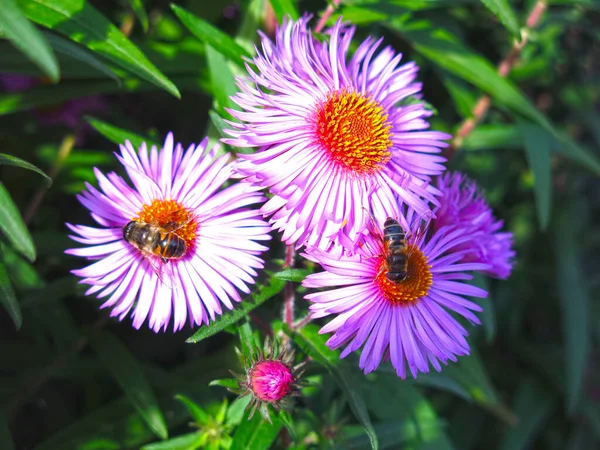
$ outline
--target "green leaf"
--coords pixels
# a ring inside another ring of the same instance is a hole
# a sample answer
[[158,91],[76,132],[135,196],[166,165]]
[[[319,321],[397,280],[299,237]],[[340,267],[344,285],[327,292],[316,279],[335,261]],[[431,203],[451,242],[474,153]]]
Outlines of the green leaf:
[[13,202],[9,193],[0,181],[0,229],[17,251],[24,255],[29,261],[33,262],[36,257],[36,250],[32,239],[26,226],[23,221],[19,212],[16,206]]
[[0,15],[0,29],[5,35],[20,50],[47,75],[56,83],[59,78],[59,66],[50,46],[43,36],[27,19],[21,11],[15,0],[3,0],[1,5],[2,11]]
[[57,52],[68,56],[74,60],[81,62],[95,69],[101,73],[116,81],[118,86],[122,85],[121,79],[103,62],[92,53],[85,48],[71,41],[49,32],[43,32],[44,35],[54,50]]
[[148,17],[142,1],[143,0],[128,0],[128,2],[138,18],[143,28],[144,32],[147,32],[149,27]]
[[214,49],[226,58],[243,67],[244,65],[244,57],[250,58],[251,56],[244,48],[239,45],[228,35],[201,18],[194,15],[182,8],[172,3],[171,7],[183,24],[189,29],[191,33],[206,44]]
[[67,36],[74,41],[83,44],[91,50],[103,56],[136,75],[166,90],[179,99],[180,94],[176,86],[157,69],[138,48],[135,44],[130,41],[105,17],[89,3],[84,0],[18,0],[28,18],[41,25],[47,27]]
[[233,74],[225,58],[211,46],[206,44],[206,57],[210,75],[212,92],[216,101],[216,109],[220,114],[229,116],[225,109],[226,108],[232,109],[235,106],[231,98],[237,91]]
[[0,447],[4,450],[14,450],[15,448],[13,440],[7,423],[4,416],[0,411]]
[[526,118],[540,126],[552,134],[565,148],[564,154],[600,175],[600,161],[591,153],[574,142],[567,136],[557,131],[546,117],[541,113],[534,106],[513,83],[498,74],[495,67],[484,57],[469,50],[459,42],[453,34],[427,21],[414,22],[410,28],[396,21],[387,23],[393,29],[403,34],[414,46],[417,51],[435,64],[445,69],[476,86],[489,94],[499,104]]
[[242,353],[245,359],[249,359],[254,352],[255,346],[254,339],[251,327],[248,321],[245,321],[242,325],[238,327],[238,334],[240,342]]
[[32,164],[26,161],[11,155],[0,153],[0,165],[6,165],[15,166],[27,169],[36,172],[44,177],[48,188],[52,183],[52,179],[47,175],[40,169]]
[[183,395],[178,395],[174,397],[181,402],[185,406],[188,411],[190,415],[198,425],[204,424],[208,424],[210,420],[210,416],[200,407],[190,399]]
[[148,444],[141,447],[141,450],[192,450],[201,448],[202,440],[202,433],[195,432],[175,437],[165,441]]
[[158,437],[165,440],[168,436],[168,431],[165,420],[156,400],[153,392],[139,363],[126,347],[113,335],[107,332],[102,332],[95,335],[90,336],[90,343],[100,359],[122,389],[141,416]]
[[[13,288],[5,268],[4,263],[0,258],[0,301],[14,322],[18,331],[22,324],[22,313]],[[2,256],[1,251],[0,256]]]
[[481,0],[488,9],[494,13],[511,34],[520,39],[520,27],[515,13],[507,0]]
[[283,425],[277,415],[272,415],[271,419],[273,423],[272,424],[264,420],[258,412],[254,414],[253,418],[248,420],[249,411],[245,415],[235,432],[230,450],[245,450],[249,449],[256,450],[265,450],[269,449],[279,433]]
[[110,141],[118,145],[123,144],[128,140],[130,141],[134,149],[138,149],[145,142],[149,148],[154,145],[160,148],[160,144],[127,130],[115,126],[90,116],[86,116],[85,118],[88,123],[95,129]]
[[258,292],[252,294],[255,303],[252,303],[247,299],[242,300],[241,305],[232,311],[224,314],[217,320],[208,326],[201,327],[196,333],[185,341],[189,343],[195,343],[214,335],[229,326],[237,322],[247,315],[251,311],[282,291],[285,285],[285,281],[273,277],[269,281],[269,286],[262,285],[258,287]]
[[340,370],[340,366],[339,353],[330,350],[325,344],[326,336],[320,335],[318,327],[313,324],[309,324],[292,335],[295,342],[309,355],[317,362],[324,366],[339,385],[344,393],[355,416],[362,425],[369,438],[372,449],[377,449],[378,445],[377,436],[374,430],[363,398],[360,391],[356,385],[356,381],[349,370]]
[[298,269],[288,268],[274,274],[274,277],[286,281],[301,283],[308,274],[310,274],[310,271],[306,269]]
[[562,309],[562,328],[565,350],[566,396],[567,409],[570,414],[574,413],[583,387],[583,382],[590,346],[589,301],[585,286],[586,282],[582,274],[579,262],[579,251],[580,241],[577,231],[577,215],[572,201],[559,210],[554,232],[556,272],[558,291]]
[[209,386],[218,386],[223,387],[229,389],[235,389],[239,387],[239,385],[236,379],[232,378],[228,378],[226,379],[220,379],[214,380],[209,383]]
[[515,125],[506,125],[498,124],[488,125],[482,124],[476,128],[464,139],[462,148],[466,150],[473,151],[492,149],[521,149],[523,146],[523,139],[520,131]]
[[277,19],[277,20],[280,25],[283,21],[283,18],[288,14],[293,20],[297,20],[299,18],[299,14],[295,5],[295,3],[291,0],[269,0]]
[[541,230],[546,230],[550,218],[552,193],[550,150],[553,140],[547,131],[537,125],[518,120],[518,126],[523,138],[527,160],[534,177],[534,189],[536,201],[536,207]]
[[515,395],[515,400],[513,405],[513,409],[520,419],[516,426],[509,427],[502,441],[500,448],[502,450],[521,450],[528,449],[536,437],[537,433],[544,430],[541,427],[553,408],[555,403],[554,400],[544,388],[529,379],[521,382]]

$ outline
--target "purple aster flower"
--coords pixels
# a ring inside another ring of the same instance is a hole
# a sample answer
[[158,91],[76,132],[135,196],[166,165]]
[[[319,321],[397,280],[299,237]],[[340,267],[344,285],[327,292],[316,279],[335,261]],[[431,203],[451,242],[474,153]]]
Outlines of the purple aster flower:
[[117,156],[135,187],[130,187],[122,177],[112,172],[106,175],[95,169],[100,191],[90,185],[78,198],[90,211],[99,228],[67,224],[74,234],[70,238],[87,245],[83,248],[71,249],[66,253],[97,261],[86,267],[72,272],[92,287],[86,293],[108,298],[102,306],[112,308],[111,315],[122,319],[132,310],[133,326],[138,329],[147,318],[154,332],[167,328],[172,315],[175,332],[183,327],[188,317],[191,324],[207,324],[222,312],[222,305],[231,310],[241,299],[238,290],[246,293],[264,262],[257,256],[267,248],[254,241],[270,239],[268,226],[257,211],[246,206],[264,201],[263,196],[244,184],[238,183],[223,189],[232,172],[228,154],[217,158],[217,146],[206,152],[207,140],[184,151],[181,144],[174,145],[173,135],[168,134],[162,151],[153,146],[149,153],[145,142],[136,153],[130,142],[120,146],[121,154]]
[[466,234],[474,237],[461,245],[461,249],[471,250],[464,260],[489,264],[490,268],[484,271],[488,275],[503,279],[509,278],[514,263],[513,259],[516,254],[512,247],[514,235],[510,232],[500,232],[504,222],[495,218],[490,207],[475,182],[458,172],[448,172],[437,179],[437,187],[442,193],[439,207],[435,210],[436,217],[431,223],[436,230],[447,226],[453,226],[466,230]]
[[422,103],[408,104],[408,98],[419,93],[422,85],[414,82],[418,68],[415,63],[400,64],[401,56],[387,46],[376,54],[381,41],[368,37],[348,60],[347,55],[355,28],[345,26],[339,21],[329,32],[329,42],[314,39],[306,17],[296,21],[286,20],[277,33],[275,44],[262,34],[262,49],[254,59],[256,71],[247,66],[251,78],[237,80],[241,92],[232,98],[243,111],[228,111],[242,123],[231,122],[227,143],[240,147],[259,147],[255,154],[239,154],[240,161],[235,170],[248,181],[260,187],[268,187],[273,196],[261,210],[265,216],[272,215],[273,228],[283,231],[283,240],[289,244],[318,246],[324,249],[343,232],[352,239],[368,225],[372,200],[392,208],[398,196],[419,214],[427,213],[438,191],[429,184],[430,176],[442,174],[444,158],[437,154],[450,136],[440,132],[426,130],[429,126],[426,118],[431,115]]
[[469,354],[470,348],[465,338],[469,333],[451,314],[457,313],[475,324],[481,323],[473,312],[482,310],[463,296],[486,297],[487,291],[461,282],[473,278],[466,271],[487,269],[488,265],[463,261],[465,251],[455,250],[469,238],[463,229],[440,228],[427,240],[424,233],[416,231],[420,220],[415,220],[409,212],[402,228],[408,232],[399,253],[405,257],[404,273],[394,281],[390,281],[390,240],[384,240],[382,231],[373,229],[365,236],[352,255],[340,247],[328,253],[316,248],[308,248],[305,256],[321,265],[326,271],[310,275],[303,281],[303,287],[335,289],[308,294],[305,298],[311,302],[312,318],[321,318],[333,314],[337,316],[321,329],[320,333],[335,332],[326,344],[333,350],[345,345],[341,358],[363,347],[359,365],[367,373],[374,371],[384,357],[389,358],[399,377],[406,378],[406,361],[413,378],[419,372],[428,373],[430,363],[437,371],[441,370],[440,362],[456,361],[456,356]]

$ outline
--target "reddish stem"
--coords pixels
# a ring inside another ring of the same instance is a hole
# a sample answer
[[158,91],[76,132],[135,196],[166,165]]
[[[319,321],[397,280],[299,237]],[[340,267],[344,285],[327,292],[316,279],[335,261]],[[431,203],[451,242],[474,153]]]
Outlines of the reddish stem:
[[[514,43],[511,49],[508,53],[498,65],[498,72],[500,76],[504,78],[508,76],[523,48],[529,40],[529,31],[537,26],[547,6],[546,0],[538,0],[530,12],[526,20],[526,29],[522,31],[522,39]],[[479,98],[472,112],[472,116],[464,121],[457,131],[453,140],[445,155],[449,160],[457,149],[461,146],[464,140],[483,119],[487,113],[491,105],[491,97],[487,94]]]
[[324,28],[327,21],[333,13],[341,3],[341,0],[333,0],[327,7],[316,26],[314,30],[316,33],[320,33]]
[[[287,282],[284,291],[284,322],[291,328],[293,327],[294,315],[295,290],[292,282]],[[287,245],[286,248],[286,253],[285,257],[284,268],[293,268],[294,264],[295,251],[293,245]]]

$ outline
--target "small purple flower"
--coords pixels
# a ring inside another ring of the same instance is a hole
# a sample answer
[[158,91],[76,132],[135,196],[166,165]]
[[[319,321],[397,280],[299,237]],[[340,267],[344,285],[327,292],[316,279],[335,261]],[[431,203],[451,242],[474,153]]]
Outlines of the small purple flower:
[[439,206],[435,211],[436,217],[432,222],[432,226],[436,229],[448,226],[453,226],[465,230],[466,234],[474,237],[460,246],[461,250],[471,250],[465,258],[466,261],[480,262],[488,264],[490,268],[484,271],[488,275],[503,279],[509,278],[514,263],[513,259],[516,254],[512,248],[514,235],[510,232],[500,232],[504,222],[495,218],[491,209],[475,182],[458,172],[448,172],[437,179],[437,187],[442,193]]
[[241,92],[232,98],[243,111],[228,111],[242,123],[230,122],[232,128],[226,131],[231,137],[224,141],[237,147],[258,147],[255,154],[240,154],[236,172],[255,186],[269,188],[273,196],[260,211],[270,217],[274,228],[283,231],[283,240],[289,244],[317,246],[325,250],[343,232],[352,240],[367,226],[374,203],[386,208],[397,204],[396,196],[420,214],[428,213],[438,191],[428,183],[431,177],[443,173],[445,158],[435,154],[448,144],[441,141],[450,137],[444,133],[427,130],[429,112],[422,103],[408,103],[407,99],[420,93],[421,85],[414,82],[418,68],[414,62],[400,65],[401,56],[388,46],[376,54],[381,41],[368,37],[348,59],[348,53],[355,28],[342,25],[341,19],[330,31],[328,43],[314,38],[308,26],[308,17],[296,21],[286,20],[277,32],[275,43],[262,34],[262,49],[254,59],[256,72],[249,67],[249,80],[237,80]]
[[268,240],[270,228],[261,218],[258,211],[245,207],[264,201],[264,197],[246,185],[238,183],[223,189],[232,172],[228,154],[217,158],[218,146],[206,152],[207,139],[185,151],[169,134],[161,151],[153,146],[149,153],[145,142],[136,153],[129,141],[120,146],[121,154],[117,155],[133,184],[132,189],[122,177],[113,172],[106,175],[95,169],[101,191],[89,185],[78,198],[101,228],[67,224],[74,234],[70,238],[87,246],[70,250],[66,253],[97,261],[72,273],[83,278],[82,282],[92,286],[86,293],[108,298],[102,306],[112,308],[111,315],[122,319],[133,309],[133,326],[138,329],[147,318],[153,331],[165,330],[172,316],[175,332],[183,327],[188,317],[191,324],[207,324],[222,313],[222,305],[229,309],[242,300],[238,290],[246,293],[264,262],[257,256],[268,248],[254,241]]
[[463,296],[486,297],[488,292],[462,282],[473,277],[465,272],[486,269],[488,265],[464,261],[465,251],[455,250],[469,238],[462,229],[443,227],[426,240],[425,233],[415,231],[420,221],[407,213],[408,227],[402,226],[408,233],[403,254],[406,258],[405,278],[398,281],[389,281],[388,251],[381,230],[371,229],[351,255],[340,247],[328,253],[316,248],[307,248],[306,257],[319,263],[326,271],[309,275],[302,285],[311,288],[335,288],[330,290],[308,294],[304,297],[311,302],[312,318],[319,318],[334,314],[335,318],[321,329],[320,333],[335,332],[326,344],[333,350],[345,345],[341,358],[363,347],[359,364],[366,374],[375,371],[383,358],[389,358],[399,377],[406,378],[406,362],[413,377],[419,372],[429,373],[429,362],[438,371],[449,361],[456,361],[456,356],[469,355],[470,347],[465,338],[469,333],[450,313],[458,314],[475,324],[481,323],[472,311],[482,311],[479,306],[467,300]]

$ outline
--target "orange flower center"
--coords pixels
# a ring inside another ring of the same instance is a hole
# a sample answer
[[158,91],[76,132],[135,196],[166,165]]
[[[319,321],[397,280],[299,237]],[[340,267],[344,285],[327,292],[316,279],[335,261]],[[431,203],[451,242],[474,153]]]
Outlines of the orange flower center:
[[360,93],[343,90],[330,93],[328,98],[318,106],[316,113],[316,134],[319,144],[326,149],[332,159],[343,167],[359,174],[372,174],[376,172],[390,160],[391,154],[389,150],[392,144],[388,115],[378,103]]
[[384,298],[394,305],[407,306],[415,302],[427,294],[433,282],[433,278],[427,258],[423,252],[415,245],[408,244],[405,250],[407,257],[407,275],[405,279],[397,282],[393,282],[387,279],[388,267],[384,257],[381,258],[380,268],[374,282],[377,284]]
[[194,244],[198,227],[198,224],[192,212],[187,209],[172,199],[162,200],[154,199],[150,205],[143,205],[142,211],[139,212],[137,217],[131,220],[145,222],[163,228],[168,231],[173,233],[185,240],[188,249]]

